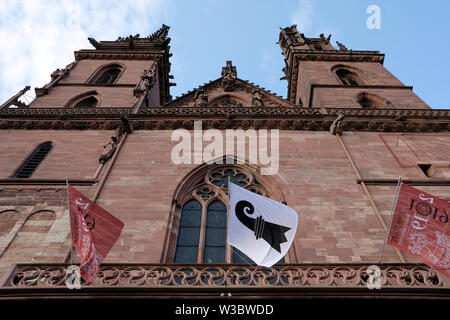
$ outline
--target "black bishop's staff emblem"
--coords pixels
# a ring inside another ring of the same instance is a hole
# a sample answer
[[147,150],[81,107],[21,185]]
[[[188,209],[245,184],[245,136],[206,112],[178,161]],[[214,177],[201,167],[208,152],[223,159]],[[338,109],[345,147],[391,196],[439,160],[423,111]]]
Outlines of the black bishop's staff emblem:
[[258,239],[263,238],[269,245],[280,253],[281,251],[280,244],[288,241],[287,240],[285,234],[291,228],[269,222],[264,220],[261,215],[256,218],[251,218],[246,215],[246,213],[250,215],[254,213],[254,207],[249,201],[241,200],[236,204],[235,209],[236,215],[240,222],[252,231],[254,231],[255,238]]

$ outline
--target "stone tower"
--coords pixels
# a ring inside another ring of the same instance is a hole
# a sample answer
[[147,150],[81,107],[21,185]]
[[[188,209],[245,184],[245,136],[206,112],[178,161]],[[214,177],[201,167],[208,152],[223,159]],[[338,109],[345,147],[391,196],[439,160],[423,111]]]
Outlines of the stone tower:
[[334,108],[338,107],[355,108],[421,109],[430,107],[412,92],[412,87],[403,84],[383,66],[384,55],[378,51],[357,51],[348,49],[336,40],[339,50],[335,49],[331,43],[331,35],[326,37],[322,34],[317,38],[308,38],[298,32],[296,25],[282,29],[279,36],[279,43],[285,60],[285,78],[288,82],[288,101],[306,107],[315,107]]
[[80,50],[75,52],[75,61],[62,69],[58,69],[51,74],[51,81],[42,87],[35,89],[37,98],[30,104],[30,108],[49,108],[118,107],[131,106],[136,107],[152,105],[163,105],[171,99],[169,91],[169,87],[174,84],[169,81],[170,64],[169,60],[170,40],[167,36],[169,27],[164,25],[149,37],[142,37],[138,34],[133,36],[121,37],[114,41],[97,41],[92,38],[88,39],[95,49]]

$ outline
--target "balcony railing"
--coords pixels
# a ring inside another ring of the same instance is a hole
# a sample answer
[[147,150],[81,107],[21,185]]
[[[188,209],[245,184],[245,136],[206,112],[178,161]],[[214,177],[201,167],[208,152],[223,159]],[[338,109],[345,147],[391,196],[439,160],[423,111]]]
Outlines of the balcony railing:
[[[141,264],[102,264],[98,278],[90,284],[82,284],[82,287],[124,287],[133,288],[137,287],[160,288],[207,288],[273,288],[367,288],[367,281],[370,275],[367,271],[369,264],[286,264],[276,265],[270,268],[246,265],[231,265],[223,264],[219,265]],[[444,276],[432,269],[424,265],[414,264],[380,264],[381,275],[381,288],[435,288],[450,289],[450,284]],[[4,279],[3,288],[28,288],[32,287],[51,288],[66,287],[66,280],[71,274],[66,272],[68,265],[58,264],[20,264],[14,266]]]

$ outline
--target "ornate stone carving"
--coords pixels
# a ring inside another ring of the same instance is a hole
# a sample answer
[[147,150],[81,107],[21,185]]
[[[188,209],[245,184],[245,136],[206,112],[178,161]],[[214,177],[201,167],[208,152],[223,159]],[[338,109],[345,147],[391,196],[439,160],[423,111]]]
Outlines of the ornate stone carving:
[[99,49],[101,45],[98,41],[91,37],[88,37],[88,40],[91,44],[93,46],[97,49]]
[[288,65],[286,65],[286,66],[282,68],[282,72],[284,73],[284,76],[279,79],[281,80],[288,80],[290,75],[290,70]]
[[336,43],[338,46],[341,52],[342,51],[348,51],[347,47],[338,41],[336,41]]
[[121,124],[118,129],[118,135],[116,136],[120,137],[122,134],[126,133],[130,134],[131,132],[132,134],[133,128],[131,121],[130,121],[127,116],[123,115],[121,117],[120,115],[121,123]]
[[226,92],[227,91],[233,91],[234,89],[235,83],[237,76],[237,72],[236,67],[232,65],[232,61],[226,61],[226,66],[222,68],[221,76],[222,78],[222,84],[224,87]]
[[261,90],[256,89],[252,91],[252,106],[262,106],[264,104],[263,99],[263,97],[260,91]]
[[[366,289],[369,276],[367,272],[368,264],[329,264],[325,265],[297,264],[291,265],[279,264],[269,268],[244,265],[200,265],[173,265],[143,264],[139,265],[101,264],[99,276],[93,283],[81,285],[85,287],[120,287],[127,288],[146,287],[150,288],[161,287],[234,287],[261,288],[288,287],[292,289],[299,288],[318,288],[339,292],[339,288],[360,288]],[[409,288],[419,290],[436,289],[446,290],[445,280],[442,275],[425,265],[411,264],[381,264],[381,286],[392,290]],[[59,264],[35,265],[20,264],[16,266],[3,285],[12,288],[64,288],[66,284],[66,271],[68,266]],[[449,294],[447,290],[441,294]]]
[[139,97],[142,95],[147,93],[154,86],[156,79],[155,73],[155,69],[157,68],[156,64],[153,68],[146,69],[142,72],[140,76],[140,80],[134,89],[134,96]]
[[252,185],[256,183],[253,175],[249,172],[245,172],[240,170],[236,167],[230,166],[225,166],[214,169],[207,174],[205,181],[210,184],[214,185],[223,189],[228,189],[228,178],[234,183],[244,188],[247,188]]
[[342,113],[338,115],[338,116],[332,123],[329,129],[331,134],[334,135],[342,135],[343,131],[342,126],[342,122],[345,117],[345,114]]
[[272,119],[271,125],[274,125],[281,129],[285,129],[286,125],[283,121],[289,119],[289,130],[329,130],[332,122],[341,114],[345,114],[346,118],[345,122],[341,122],[342,129],[349,130],[378,131],[413,132],[447,132],[450,128],[450,110],[418,109],[371,109],[349,108],[327,108],[326,110],[317,108],[296,108],[279,106],[247,107],[238,104],[232,105],[223,100],[216,107],[212,108],[207,106],[185,107],[164,107],[142,108],[135,114],[132,108],[63,109],[59,108],[8,108],[0,110],[1,128],[6,129],[60,129],[69,127],[73,130],[80,130],[104,128],[110,130],[117,128],[120,124],[120,116],[126,116],[133,121],[137,129],[154,129],[154,121],[167,120],[169,128],[175,126],[177,121],[179,128],[186,121],[192,123],[190,119],[213,119],[219,121],[231,120],[227,126],[238,127],[253,126],[257,129],[266,127],[267,119]]
[[68,76],[70,72],[78,62],[77,59],[76,61],[69,63],[65,68],[61,69],[59,69],[59,68],[52,72],[50,76],[51,78],[50,82],[46,84],[41,88],[36,88],[35,90],[37,98],[38,97],[49,93],[50,89],[58,82]]
[[18,100],[21,96],[25,94],[30,88],[30,86],[25,86],[24,89],[20,90],[19,92],[9,99],[4,103],[0,106],[0,109],[5,109],[11,106],[16,106],[20,108],[24,108],[28,107],[26,104]]
[[208,103],[208,95],[206,95],[204,89],[202,88],[200,88],[196,90],[194,94],[194,106],[206,106]]
[[279,40],[278,42],[283,50],[285,50],[292,45],[303,45],[304,43],[304,38],[303,34],[299,34],[296,23],[294,25],[284,28],[280,27],[281,31],[279,36]]
[[228,96],[224,96],[215,100],[214,101],[212,105],[214,107],[242,107],[242,103],[241,103],[237,100],[233,98]]
[[155,41],[157,40],[164,41],[168,39],[167,37],[170,27],[164,24],[163,24],[161,28],[160,28],[152,34],[151,35],[147,37],[150,41]]
[[118,42],[127,41],[132,41],[134,39],[139,39],[140,35],[138,32],[137,34],[133,36],[134,35],[130,35],[127,37],[120,37],[120,36],[114,41]]
[[104,147],[104,149],[99,158],[99,162],[102,164],[104,164],[110,160],[115,152],[117,148],[118,138],[115,136],[117,135],[114,135],[110,137],[109,141],[106,145],[102,146]]
[[75,60],[88,59],[111,60],[122,60],[120,59],[127,60],[157,60],[161,58],[162,54],[151,54],[139,52],[127,53],[121,52],[109,53],[105,53],[94,51],[86,52],[88,51],[76,51],[75,54]]

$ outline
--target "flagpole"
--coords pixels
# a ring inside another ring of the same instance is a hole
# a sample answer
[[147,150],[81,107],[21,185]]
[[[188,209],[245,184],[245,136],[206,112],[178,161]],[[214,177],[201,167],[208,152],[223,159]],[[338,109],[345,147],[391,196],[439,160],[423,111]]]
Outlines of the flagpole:
[[378,265],[382,264],[381,263],[382,257],[387,240],[390,230],[393,217],[393,214],[395,210],[399,194],[402,182],[401,175],[398,180],[398,182],[395,196],[389,219],[388,227],[386,231],[385,237],[379,259]]
[[73,232],[72,223],[72,218],[70,212],[70,204],[69,187],[68,178],[66,175],[66,181],[67,195],[69,215],[70,226],[71,242],[71,251],[70,249],[71,263],[73,266],[74,262],[74,252],[73,239],[73,235],[72,230]]
[[[230,211],[231,202],[230,185],[230,176],[226,176],[228,177],[228,185],[227,183],[228,189],[228,198],[227,215],[227,229],[226,227],[227,232],[229,231],[229,227]],[[224,275],[225,291],[227,291],[227,277],[226,272]],[[232,260],[233,250],[233,249],[231,249],[231,258]],[[231,296],[231,294],[232,293],[228,292],[228,296]],[[223,292],[222,294],[224,294]]]

